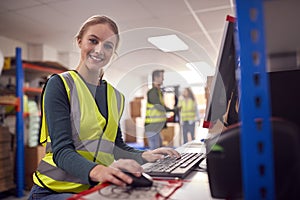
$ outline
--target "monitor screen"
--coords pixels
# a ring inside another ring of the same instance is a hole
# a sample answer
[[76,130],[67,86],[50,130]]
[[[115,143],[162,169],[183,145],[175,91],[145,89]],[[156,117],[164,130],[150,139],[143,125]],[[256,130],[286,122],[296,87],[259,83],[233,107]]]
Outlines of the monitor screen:
[[238,114],[236,108],[238,98],[237,85],[235,73],[236,68],[235,47],[234,41],[235,23],[235,18],[227,15],[223,38],[214,76],[209,91],[210,95],[209,96],[203,126],[205,128],[210,128],[219,120],[226,126],[233,124],[238,122]]

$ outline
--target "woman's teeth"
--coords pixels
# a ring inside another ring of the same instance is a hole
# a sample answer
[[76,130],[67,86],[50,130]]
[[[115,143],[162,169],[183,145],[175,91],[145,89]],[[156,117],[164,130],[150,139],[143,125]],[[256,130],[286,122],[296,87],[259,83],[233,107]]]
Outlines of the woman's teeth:
[[98,62],[102,61],[104,58],[91,55],[90,54],[90,58]]

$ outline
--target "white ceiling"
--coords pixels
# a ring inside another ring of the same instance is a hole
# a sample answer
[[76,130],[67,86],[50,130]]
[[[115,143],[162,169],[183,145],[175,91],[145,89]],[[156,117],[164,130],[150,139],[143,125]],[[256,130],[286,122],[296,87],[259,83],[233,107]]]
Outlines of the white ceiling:
[[[224,29],[225,21],[227,15],[235,16],[234,0],[0,0],[0,35],[27,43],[42,44],[55,48],[59,52],[79,52],[74,42],[74,36],[83,21],[92,15],[97,14],[107,15],[115,20],[119,26],[121,34],[121,45],[118,51],[118,55],[113,64],[119,71],[132,72],[141,72],[146,73],[155,68],[161,67],[169,70],[180,71],[188,70],[185,63],[199,61],[207,63],[200,71],[205,75],[212,75],[217,59]],[[300,45],[300,36],[298,16],[300,5],[299,0],[275,0],[266,2],[266,37],[268,52],[279,52],[297,49]],[[166,35],[167,34],[176,34],[188,44],[190,50],[173,53],[164,53],[158,50],[146,40],[150,36]]]
[[[92,15],[97,14],[106,15],[114,19],[119,26],[121,34],[121,44],[118,51],[119,59],[123,66],[121,70],[130,70],[144,65],[143,70],[151,70],[152,66],[156,68],[160,66],[178,71],[179,70],[188,70],[184,63],[198,61],[207,62],[209,66],[214,67],[216,61],[221,40],[223,33],[226,15],[230,15],[234,16],[234,9],[233,0],[25,0],[0,0],[0,35],[27,43],[42,44],[55,48],[60,52],[79,52],[75,44],[74,46],[74,36],[83,22]],[[176,34],[189,45],[189,50],[175,53],[163,53],[146,41],[149,36],[154,36],[170,34]],[[204,73],[210,73],[214,71],[209,69]]]

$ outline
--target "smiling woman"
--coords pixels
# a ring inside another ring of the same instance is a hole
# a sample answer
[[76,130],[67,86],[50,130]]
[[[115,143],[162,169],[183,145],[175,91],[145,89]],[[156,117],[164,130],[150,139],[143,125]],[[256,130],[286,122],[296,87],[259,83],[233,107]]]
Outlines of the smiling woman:
[[76,193],[83,191],[102,182],[109,182],[121,186],[132,183],[132,178],[123,172],[127,171],[140,178],[143,169],[140,164],[160,159],[166,154],[179,157],[178,152],[170,148],[160,148],[150,151],[140,151],[128,146],[123,140],[119,122],[124,109],[124,95],[106,81],[102,80],[104,67],[108,65],[119,43],[119,32],[116,24],[109,17],[96,15],[90,18],[82,25],[76,37],[77,43],[81,51],[79,64],[76,69],[52,76],[46,83],[42,97],[42,112],[40,142],[46,145],[47,152],[33,176],[35,185],[32,187],[29,199],[65,199]]
[[[99,17],[95,16],[88,19],[82,26],[76,37],[77,43],[81,51],[81,57],[79,65],[77,69],[84,77],[87,82],[97,85],[99,80],[103,73],[103,67],[108,64],[114,52],[118,45],[119,41],[119,33],[118,28],[114,22],[110,19],[106,17]],[[88,76],[94,77],[92,79],[85,77]]]

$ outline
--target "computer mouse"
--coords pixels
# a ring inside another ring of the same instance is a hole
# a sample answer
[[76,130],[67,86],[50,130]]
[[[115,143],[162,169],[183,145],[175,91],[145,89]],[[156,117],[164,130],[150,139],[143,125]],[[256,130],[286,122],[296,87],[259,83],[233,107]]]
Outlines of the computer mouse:
[[127,186],[136,187],[151,187],[153,184],[153,180],[151,176],[145,173],[142,173],[140,177],[137,177],[133,174],[129,172],[123,172],[132,178],[133,180],[131,184],[127,184]]

